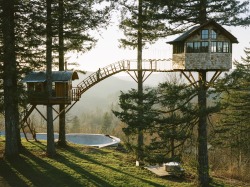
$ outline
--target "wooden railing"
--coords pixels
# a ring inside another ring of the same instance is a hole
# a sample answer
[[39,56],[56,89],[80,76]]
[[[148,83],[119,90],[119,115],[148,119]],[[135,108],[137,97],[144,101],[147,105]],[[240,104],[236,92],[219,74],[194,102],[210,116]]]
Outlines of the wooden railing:
[[[115,74],[124,71],[138,71],[137,62],[136,60],[122,60],[124,61],[119,61],[113,64],[111,64],[103,68],[98,69],[97,71],[93,73],[78,84],[76,89],[80,90],[78,91],[73,91],[78,93],[76,94],[81,94],[75,98],[79,97],[80,99],[80,95],[84,93],[87,90],[102,80]],[[172,66],[165,62],[170,62],[171,59],[157,59],[159,60],[151,59],[147,60],[143,60],[141,70],[144,71],[159,72],[172,71]]]
[[80,89],[76,87],[72,89],[72,96],[71,94],[72,101],[76,101],[80,100],[81,96]]
[[[99,69],[86,78],[75,87],[73,88],[71,93],[71,97],[67,97],[68,104],[66,108],[65,107],[65,112],[68,112],[80,99],[82,94],[87,90],[102,80],[122,71],[138,71],[137,62],[136,60],[123,60]],[[172,66],[169,66],[170,59],[157,59],[159,60],[151,59],[147,60],[143,60],[141,69],[143,71],[159,72],[163,72],[172,71]],[[21,122],[21,127],[24,131],[25,126],[24,123],[27,123],[27,125],[30,129],[31,133],[33,131],[32,130],[29,125],[27,121],[27,120],[29,116],[36,107],[36,105],[38,105],[41,103],[31,103],[22,114],[20,124]],[[65,100],[62,99],[64,98],[58,98],[64,101],[63,102],[65,105]],[[44,98],[43,94],[40,98]],[[41,95],[36,95],[37,98]],[[58,115],[54,120],[60,115],[58,113]],[[54,102],[58,104],[58,101]],[[75,101],[72,104],[71,101]]]

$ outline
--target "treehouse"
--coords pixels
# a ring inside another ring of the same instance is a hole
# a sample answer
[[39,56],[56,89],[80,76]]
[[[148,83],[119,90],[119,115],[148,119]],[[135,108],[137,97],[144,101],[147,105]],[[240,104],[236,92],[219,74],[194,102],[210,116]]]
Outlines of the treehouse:
[[72,101],[76,101],[79,100],[80,95],[78,94],[78,90],[72,88],[72,81],[76,79],[79,79],[78,75],[76,72],[68,71],[53,71],[52,74],[52,96],[50,97],[49,98],[46,89],[47,84],[46,77],[46,73],[45,71],[41,71],[39,72],[32,72],[27,75],[22,81],[27,83],[28,99],[29,103],[35,105],[45,105],[50,104],[54,105],[59,104],[71,104]]
[[201,25],[196,26],[184,33],[174,40],[166,43],[173,44],[173,53],[172,57],[174,70],[228,70],[232,68],[232,43],[238,43],[237,38],[235,37],[229,32],[220,25],[214,21],[211,20]]

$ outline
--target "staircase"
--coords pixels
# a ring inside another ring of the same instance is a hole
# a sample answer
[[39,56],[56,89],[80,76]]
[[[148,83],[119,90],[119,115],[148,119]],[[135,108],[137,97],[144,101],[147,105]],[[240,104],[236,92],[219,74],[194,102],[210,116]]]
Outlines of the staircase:
[[[78,95],[79,93],[79,97],[87,90],[102,80],[107,78],[117,73],[124,71],[138,71],[137,65],[137,61],[135,60],[122,60],[124,61],[119,61],[115,63],[109,65],[103,68],[99,68],[99,70],[93,73],[77,85],[77,87],[75,88],[79,90]],[[171,59],[156,59],[158,60],[152,59],[153,60],[149,59],[150,60],[143,60],[142,67],[142,71],[159,72],[168,72],[173,70],[166,67],[168,63],[165,62],[171,62]],[[163,67],[160,65],[164,64],[165,66]]]
[[99,68],[99,70],[93,73],[77,85],[77,89],[79,90],[78,94],[81,95],[87,90],[96,84],[104,79],[122,71],[128,71],[131,69],[130,65],[130,61],[120,61],[113,64],[111,64],[103,68]]
[[[71,96],[72,101],[74,101],[71,105],[67,105],[65,108],[65,113],[67,113],[80,99],[82,94],[90,88],[101,81],[117,73],[124,71],[129,72],[127,71],[132,71],[136,72],[138,71],[137,62],[136,60],[123,60],[109,65],[103,68],[100,68],[82,81],[75,87],[72,90],[72,98]],[[142,71],[157,72],[167,72],[174,71],[169,66],[171,59],[150,59],[148,60],[143,60],[141,69]],[[25,128],[27,127],[30,132],[35,140],[36,140],[35,133],[35,129],[32,129],[31,124],[29,118],[29,116],[36,107],[36,105],[28,105],[26,110],[21,114],[21,119],[22,119],[20,123],[26,139],[28,140],[28,138],[25,132]],[[58,113],[54,120],[61,114],[59,113]]]

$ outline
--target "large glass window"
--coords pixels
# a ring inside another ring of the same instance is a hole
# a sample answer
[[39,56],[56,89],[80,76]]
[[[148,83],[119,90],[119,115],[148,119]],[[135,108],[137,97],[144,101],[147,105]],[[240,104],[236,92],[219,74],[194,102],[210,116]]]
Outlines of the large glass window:
[[217,42],[211,42],[211,52],[217,52]]
[[202,43],[198,42],[194,42],[194,48],[193,52],[198,52],[196,53],[200,52],[200,44]]
[[211,52],[224,53],[228,53],[230,51],[229,48],[229,42],[225,42],[217,41],[219,42],[214,41],[212,42],[211,43]]
[[208,49],[209,43],[207,42],[201,42],[201,50],[199,51],[204,52],[208,52],[208,51],[209,47]]
[[184,51],[184,44],[182,43],[178,44],[174,44],[173,48],[173,52],[174,54],[183,53]]
[[223,42],[217,42],[217,52],[221,53],[222,51],[223,53]]
[[224,42],[223,45],[223,52],[228,53],[229,51],[229,42]]
[[209,30],[207,29],[203,30],[201,32],[201,39],[208,39],[209,37]]
[[217,34],[215,30],[211,30],[211,37],[210,35],[211,39],[217,39]]
[[195,53],[204,52],[208,52],[208,48],[209,44],[208,41],[203,41],[205,42],[188,42],[186,45],[186,52],[189,53]]
[[188,53],[192,53],[193,51],[193,42],[188,42],[186,45],[186,52]]

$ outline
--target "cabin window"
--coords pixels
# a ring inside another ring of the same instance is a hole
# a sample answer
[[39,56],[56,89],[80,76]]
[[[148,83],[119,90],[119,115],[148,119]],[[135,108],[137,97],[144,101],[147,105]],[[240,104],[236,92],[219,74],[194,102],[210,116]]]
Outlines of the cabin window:
[[28,91],[34,91],[35,89],[35,84],[33,83],[29,83],[27,84],[28,88]]
[[212,42],[211,43],[211,52],[224,53],[228,53],[229,51],[229,44],[228,42],[216,41],[218,42],[214,41]]
[[217,39],[217,34],[215,30],[211,30],[211,39]]
[[193,42],[187,42],[186,47],[186,52],[188,53],[192,53],[193,51]]
[[205,30],[201,30],[201,39],[208,39],[209,37],[209,30],[207,29],[203,29]]
[[52,96],[55,97],[56,95],[56,91],[55,88],[56,90],[55,86],[55,82],[52,82]]
[[174,54],[183,53],[184,51],[184,44],[182,43],[177,43],[179,44],[175,44],[173,47],[173,52]]
[[35,91],[38,92],[43,92],[44,91],[43,84],[44,83],[35,83]]
[[223,52],[228,53],[229,53],[229,42],[224,42],[223,45]]
[[208,47],[209,49],[208,45],[209,46],[208,42],[201,42],[201,52],[208,52]]
[[189,53],[195,53],[204,52],[208,52],[208,45],[209,45],[207,41],[203,41],[205,42],[187,42],[186,47],[186,52]]
[[222,51],[223,53],[223,42],[217,42],[217,52],[221,53]]
[[194,47],[193,52],[196,53],[200,52],[200,42],[194,42]]

